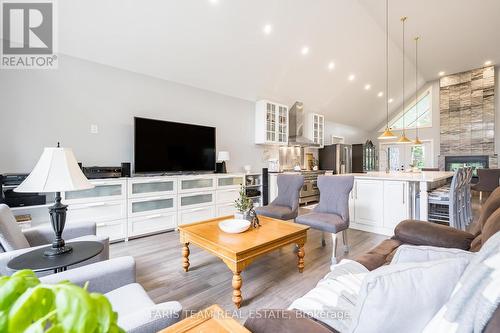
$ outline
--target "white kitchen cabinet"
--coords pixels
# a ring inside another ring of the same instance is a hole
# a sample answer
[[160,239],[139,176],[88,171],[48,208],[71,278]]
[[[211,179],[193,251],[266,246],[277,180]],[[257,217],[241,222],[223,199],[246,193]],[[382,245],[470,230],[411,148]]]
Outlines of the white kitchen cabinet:
[[265,100],[256,101],[255,124],[255,143],[260,144],[273,144],[286,145],[288,142],[288,107],[282,104],[277,103]]
[[356,222],[358,223],[376,226],[378,225],[382,225],[383,217],[383,182],[376,180],[355,180],[353,191],[354,191],[354,217]]
[[410,214],[409,195],[409,186],[408,182],[402,181],[384,181],[384,212],[383,225],[385,228],[394,229],[395,226],[402,221],[409,218]]
[[316,144],[320,145],[321,148],[324,147],[324,141],[325,125],[324,116],[320,114],[314,113],[309,113],[306,118],[305,133],[306,137],[313,141]]

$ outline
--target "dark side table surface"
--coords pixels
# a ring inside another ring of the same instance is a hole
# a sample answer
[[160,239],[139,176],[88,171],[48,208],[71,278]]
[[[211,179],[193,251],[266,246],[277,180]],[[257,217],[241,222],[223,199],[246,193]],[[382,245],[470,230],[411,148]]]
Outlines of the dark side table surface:
[[73,248],[71,252],[51,257],[45,256],[44,253],[47,249],[51,247],[50,245],[27,252],[12,259],[8,262],[7,267],[13,270],[30,269],[37,272],[53,270],[77,264],[89,259],[101,253],[104,247],[102,243],[95,241],[78,241],[65,243]]

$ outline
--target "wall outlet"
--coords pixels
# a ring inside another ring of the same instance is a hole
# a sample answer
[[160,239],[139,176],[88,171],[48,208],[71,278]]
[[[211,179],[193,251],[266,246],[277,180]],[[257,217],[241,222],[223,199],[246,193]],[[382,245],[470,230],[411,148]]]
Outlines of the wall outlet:
[[98,125],[93,124],[91,125],[90,126],[90,133],[93,134],[98,134]]

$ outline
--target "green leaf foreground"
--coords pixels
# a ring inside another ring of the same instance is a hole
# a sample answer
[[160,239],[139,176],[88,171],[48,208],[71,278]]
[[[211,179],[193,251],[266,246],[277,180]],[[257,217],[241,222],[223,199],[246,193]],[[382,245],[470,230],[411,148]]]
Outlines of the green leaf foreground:
[[0,333],[121,333],[125,331],[117,325],[117,313],[113,311],[110,303],[104,295],[96,293],[90,293],[85,289],[66,281],[55,284],[42,284],[34,273],[30,270],[21,270],[9,276],[0,276]]

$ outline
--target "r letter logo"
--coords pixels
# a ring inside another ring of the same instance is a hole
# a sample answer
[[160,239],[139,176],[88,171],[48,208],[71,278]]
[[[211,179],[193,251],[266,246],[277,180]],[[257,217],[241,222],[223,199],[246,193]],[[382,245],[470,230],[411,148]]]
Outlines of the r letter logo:
[[57,56],[55,55],[54,44],[55,27],[54,20],[54,4],[52,1],[26,2],[2,0],[2,56],[0,68],[5,69],[22,69],[41,68],[46,69],[57,68]]

